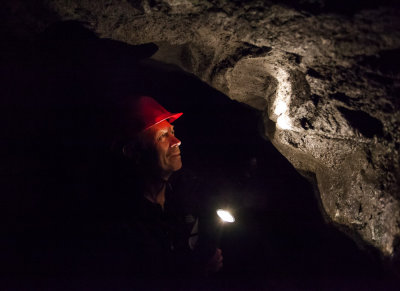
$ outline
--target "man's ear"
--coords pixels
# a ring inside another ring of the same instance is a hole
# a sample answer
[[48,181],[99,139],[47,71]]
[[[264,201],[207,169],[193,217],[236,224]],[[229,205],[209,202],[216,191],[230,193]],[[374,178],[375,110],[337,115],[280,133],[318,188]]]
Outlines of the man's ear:
[[138,148],[132,144],[127,144],[123,146],[122,149],[123,156],[127,157],[128,159],[133,160],[134,163],[139,164],[141,158],[141,154]]
[[122,146],[122,152],[124,156],[131,159],[134,155],[134,151],[133,147],[129,144]]
[[129,150],[127,145],[124,145],[122,148],[122,152],[124,156],[130,158],[130,150]]

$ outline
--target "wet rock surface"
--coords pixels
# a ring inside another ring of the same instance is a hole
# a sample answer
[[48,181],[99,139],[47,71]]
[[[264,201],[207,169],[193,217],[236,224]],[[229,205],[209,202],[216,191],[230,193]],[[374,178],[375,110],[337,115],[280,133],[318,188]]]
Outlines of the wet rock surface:
[[[400,29],[399,10],[393,1],[382,1],[378,4],[368,1],[358,5],[335,4],[331,1],[242,1],[92,1],[53,1],[41,2],[41,12],[27,18],[30,26],[23,31],[38,32],[56,20],[80,20],[102,38],[109,38],[133,45],[155,43],[159,48],[153,59],[173,64],[194,75],[231,98],[261,111],[264,117],[264,134],[298,171],[308,177],[317,185],[321,208],[327,219],[349,234],[363,246],[372,246],[388,259],[398,256],[398,244],[400,236],[400,180],[399,157],[400,132],[399,71]],[[13,6],[17,12],[25,9]]]

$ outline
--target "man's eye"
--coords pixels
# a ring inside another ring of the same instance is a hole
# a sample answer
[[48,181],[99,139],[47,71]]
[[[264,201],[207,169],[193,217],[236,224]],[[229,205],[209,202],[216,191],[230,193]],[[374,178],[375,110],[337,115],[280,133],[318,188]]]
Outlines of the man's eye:
[[158,140],[160,140],[165,137],[166,137],[168,133],[166,132],[167,133],[163,133],[163,134],[159,136]]

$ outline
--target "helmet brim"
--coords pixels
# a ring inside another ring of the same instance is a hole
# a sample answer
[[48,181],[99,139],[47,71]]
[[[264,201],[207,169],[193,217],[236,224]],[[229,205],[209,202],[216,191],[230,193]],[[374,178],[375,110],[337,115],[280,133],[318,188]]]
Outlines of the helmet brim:
[[183,113],[182,112],[180,113],[169,113],[163,116],[160,116],[159,120],[143,129],[142,131],[144,131],[150,128],[155,125],[160,123],[166,120],[170,123],[174,122],[176,120],[180,117],[181,117]]

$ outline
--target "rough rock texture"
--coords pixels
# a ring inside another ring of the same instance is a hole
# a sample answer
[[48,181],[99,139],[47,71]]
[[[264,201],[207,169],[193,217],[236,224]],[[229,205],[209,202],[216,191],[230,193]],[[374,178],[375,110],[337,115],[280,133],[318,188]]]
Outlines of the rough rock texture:
[[[400,81],[399,66],[400,38],[400,11],[389,1],[381,1],[382,7],[367,1],[360,6],[350,6],[341,0],[336,7],[332,1],[283,1],[283,5],[275,1],[211,1],[167,0],[120,1],[50,0],[42,4],[53,16],[40,19],[32,30],[38,30],[55,19],[83,21],[102,38],[110,38],[135,45],[153,42],[159,46],[159,50],[153,57],[164,62],[174,64],[193,74],[233,99],[247,104],[264,112],[265,134],[285,157],[303,174],[313,179],[318,185],[321,204],[328,218],[358,240],[376,248],[388,259],[399,254],[400,224],[400,171],[399,167],[400,123]],[[24,10],[22,6],[14,9]]]

